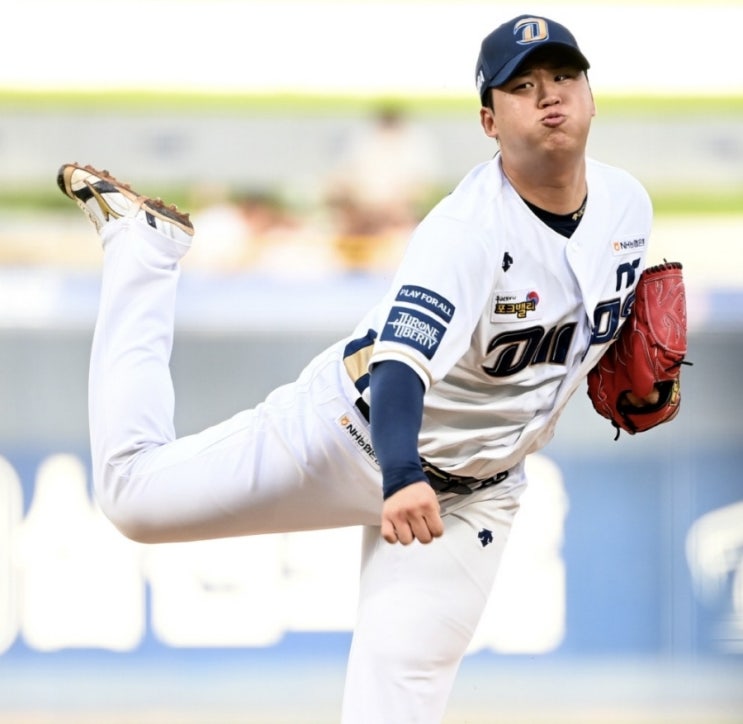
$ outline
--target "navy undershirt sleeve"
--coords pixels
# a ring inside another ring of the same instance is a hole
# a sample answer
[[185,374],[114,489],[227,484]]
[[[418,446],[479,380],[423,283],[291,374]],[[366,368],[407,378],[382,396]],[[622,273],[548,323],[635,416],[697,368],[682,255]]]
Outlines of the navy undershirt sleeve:
[[422,468],[418,451],[418,437],[422,421],[424,386],[420,378],[411,367],[399,361],[387,360],[373,366],[370,377],[371,413],[370,417],[372,442],[383,474],[383,494],[386,499],[402,488],[413,483],[428,480]]

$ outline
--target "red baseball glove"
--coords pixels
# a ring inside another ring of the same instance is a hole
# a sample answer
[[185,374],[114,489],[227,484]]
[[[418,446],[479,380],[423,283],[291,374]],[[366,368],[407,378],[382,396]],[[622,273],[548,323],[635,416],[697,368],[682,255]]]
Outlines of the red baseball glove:
[[[631,315],[625,322],[617,340],[605,353],[588,375],[588,395],[596,411],[611,422],[617,429],[617,437],[621,428],[631,434],[644,431],[671,420],[678,414],[680,403],[680,372],[687,350],[687,323],[685,293],[681,263],[667,262],[648,268],[642,273],[635,290],[636,295]],[[659,391],[658,401],[652,404],[632,404],[627,393],[632,393],[636,399],[649,397],[655,388]]]

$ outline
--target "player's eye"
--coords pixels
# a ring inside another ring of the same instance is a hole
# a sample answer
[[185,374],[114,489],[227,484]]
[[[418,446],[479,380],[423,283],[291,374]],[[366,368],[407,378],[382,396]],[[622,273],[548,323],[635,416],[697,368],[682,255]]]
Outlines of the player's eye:
[[578,71],[572,70],[568,70],[559,72],[555,76],[555,81],[559,82],[560,81],[568,80],[576,78],[578,75]]

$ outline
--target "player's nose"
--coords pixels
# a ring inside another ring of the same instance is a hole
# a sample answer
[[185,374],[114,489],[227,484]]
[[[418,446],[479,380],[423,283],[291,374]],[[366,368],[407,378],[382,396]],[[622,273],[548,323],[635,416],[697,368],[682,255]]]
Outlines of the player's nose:
[[539,85],[539,106],[543,108],[558,104],[562,102],[558,87],[554,84],[548,83],[544,83]]

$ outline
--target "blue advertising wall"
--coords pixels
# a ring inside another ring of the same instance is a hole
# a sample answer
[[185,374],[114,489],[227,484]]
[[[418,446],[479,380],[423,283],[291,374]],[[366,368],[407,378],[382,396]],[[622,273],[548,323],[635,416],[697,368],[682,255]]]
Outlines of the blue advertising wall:
[[[140,546],[120,537],[96,509],[90,493],[86,407],[87,358],[92,331],[91,309],[79,301],[96,297],[96,282],[77,280],[79,316],[62,309],[68,323],[0,328],[0,397],[3,409],[0,431],[0,713],[24,711],[35,701],[61,707],[102,705],[93,690],[111,706],[126,708],[139,700],[181,702],[212,692],[211,704],[282,701],[280,686],[298,672],[303,687],[317,694],[320,679],[333,703],[339,693],[354,614],[358,529],[166,546]],[[739,418],[738,360],[743,357],[743,333],[728,322],[692,328],[680,416],[671,424],[640,436],[620,435],[592,410],[580,391],[563,416],[555,440],[530,460],[532,480],[491,602],[462,671],[475,675],[490,666],[529,667],[529,676],[590,661],[666,661],[675,665],[704,662],[723,667],[712,698],[728,707],[740,707],[743,642],[743,452]],[[210,326],[197,315],[204,280],[186,281],[172,365],[177,394],[176,424],[180,434],[203,427],[261,399],[268,390],[291,378],[312,355],[349,328],[359,310],[381,290],[377,280],[344,281],[329,295],[314,287],[262,287],[258,279],[238,307],[246,312],[240,321],[233,307]],[[249,670],[251,687],[229,678]]]

